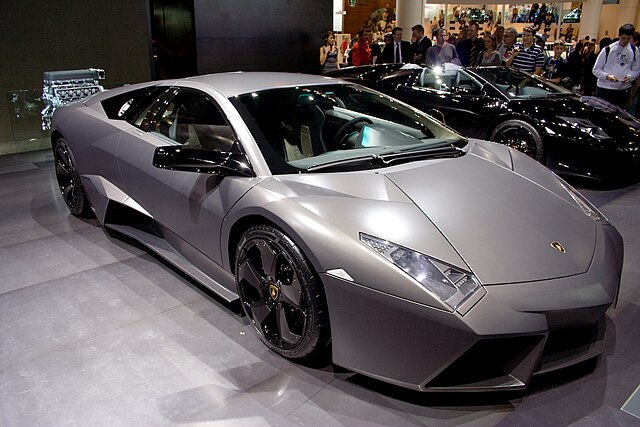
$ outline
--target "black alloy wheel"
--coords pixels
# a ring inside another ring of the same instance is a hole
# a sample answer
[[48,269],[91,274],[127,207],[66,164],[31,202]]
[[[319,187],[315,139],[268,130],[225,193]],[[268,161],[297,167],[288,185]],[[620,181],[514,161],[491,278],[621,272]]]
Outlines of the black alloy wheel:
[[506,145],[515,149],[540,162],[542,162],[544,154],[544,147],[539,132],[530,124],[521,120],[508,120],[496,126],[491,135],[490,140]]
[[55,172],[59,188],[69,211],[74,215],[80,217],[89,217],[91,214],[91,209],[81,182],[80,176],[76,169],[70,150],[63,138],[59,138],[56,143],[53,150],[54,152]]
[[282,356],[293,359],[309,359],[319,355],[328,343],[330,334],[326,301],[320,280],[313,271],[309,262],[292,240],[279,230],[267,225],[253,226],[244,233],[239,243],[236,260],[236,281],[241,303],[246,314],[254,326],[261,340],[271,349]]

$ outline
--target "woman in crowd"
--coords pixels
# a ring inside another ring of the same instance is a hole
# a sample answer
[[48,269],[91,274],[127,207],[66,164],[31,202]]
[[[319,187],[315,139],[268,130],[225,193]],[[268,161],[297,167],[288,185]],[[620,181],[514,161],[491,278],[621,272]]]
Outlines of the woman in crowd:
[[485,51],[479,52],[478,57],[476,64],[482,66],[492,66],[499,65],[502,61],[501,55],[497,50],[497,45],[496,38],[492,35],[486,32],[483,37]]
[[335,37],[332,31],[328,31],[323,35],[324,45],[320,47],[320,64],[322,68],[320,72],[324,72],[339,69],[341,62],[339,58],[340,57],[340,53],[335,43]]

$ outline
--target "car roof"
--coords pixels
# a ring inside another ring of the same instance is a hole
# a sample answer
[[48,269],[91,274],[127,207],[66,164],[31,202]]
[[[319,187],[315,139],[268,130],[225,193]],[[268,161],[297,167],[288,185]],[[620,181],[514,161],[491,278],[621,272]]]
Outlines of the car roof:
[[237,95],[271,89],[309,85],[345,83],[332,78],[321,76],[297,73],[271,72],[229,72],[225,73],[210,74],[192,77],[174,81],[177,85],[185,81],[194,82],[211,87],[227,97],[232,97]]
[[191,82],[210,87],[228,98],[247,93],[257,92],[262,90],[311,85],[332,84],[347,84],[346,82],[333,78],[322,76],[297,73],[273,72],[229,72],[225,73],[210,74],[178,79],[171,79],[138,83],[124,86],[97,93],[84,101],[85,105],[91,105],[111,97],[145,87],[154,86],[184,86]]

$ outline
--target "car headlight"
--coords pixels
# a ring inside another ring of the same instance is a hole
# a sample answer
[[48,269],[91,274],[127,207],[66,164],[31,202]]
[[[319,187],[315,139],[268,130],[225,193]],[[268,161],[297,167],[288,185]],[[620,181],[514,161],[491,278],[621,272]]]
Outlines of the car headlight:
[[455,310],[466,300],[477,291],[481,289],[480,283],[471,273],[429,257],[423,254],[397,244],[362,233],[360,233],[360,240],[410,276],[426,289],[450,307]]
[[560,180],[560,184],[569,194],[572,198],[580,207],[587,216],[595,221],[607,220],[605,216],[595,207],[581,194],[570,185],[564,181]]
[[598,126],[593,123],[588,119],[579,118],[573,117],[559,116],[560,119],[567,123],[571,126],[576,128],[594,138],[600,140],[609,139],[610,137],[602,128]]

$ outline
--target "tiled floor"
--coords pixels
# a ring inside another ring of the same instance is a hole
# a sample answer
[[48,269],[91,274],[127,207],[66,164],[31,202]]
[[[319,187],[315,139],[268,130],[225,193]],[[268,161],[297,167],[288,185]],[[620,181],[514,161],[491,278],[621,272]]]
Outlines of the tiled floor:
[[620,409],[640,384],[640,185],[611,191],[582,190],[608,216],[625,238],[625,261],[619,306],[611,312],[606,354],[597,365],[590,364],[536,380],[529,391],[504,394],[420,394],[391,387],[330,366],[315,369],[297,365],[271,353],[259,341],[244,317],[237,313],[237,306],[226,305],[136,246],[109,236],[93,220],[83,221],[69,215],[56,187],[49,151],[0,157],[0,426],[103,426],[228,425],[391,426],[512,425],[640,426],[640,419]]

